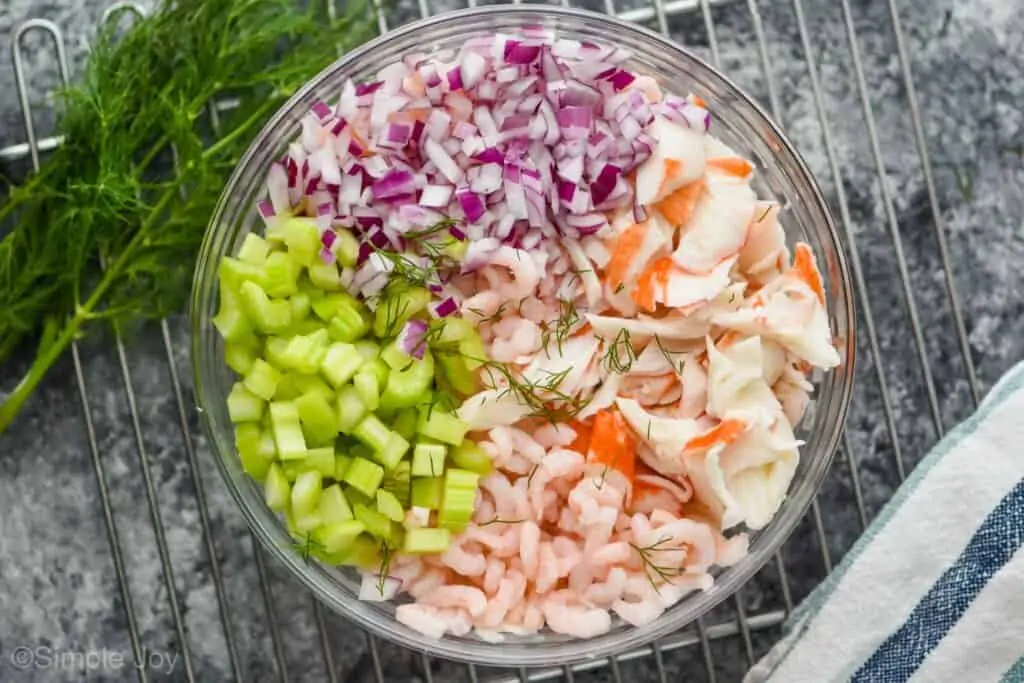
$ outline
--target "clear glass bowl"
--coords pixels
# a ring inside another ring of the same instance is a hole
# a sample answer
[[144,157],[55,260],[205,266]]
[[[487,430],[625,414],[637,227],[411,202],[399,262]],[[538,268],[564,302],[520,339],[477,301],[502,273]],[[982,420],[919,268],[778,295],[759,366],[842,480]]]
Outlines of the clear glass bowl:
[[[721,74],[678,45],[638,25],[583,11],[551,7],[492,6],[453,12],[406,25],[360,47],[325,69],[279,110],[251,145],[226,187],[205,236],[196,271],[191,305],[192,353],[196,392],[207,435],[224,479],[259,541],[324,603],[362,627],[395,642],[437,656],[498,666],[535,666],[570,663],[640,646],[685,626],[733,593],[768,561],[799,522],[827,472],[840,435],[852,389],[855,322],[849,273],[835,225],[818,186],[791,144],[757,104]],[[633,52],[627,69],[656,77],[666,92],[695,93],[708,102],[713,118],[713,134],[756,163],[757,192],[780,201],[788,240],[808,242],[814,250],[826,281],[828,316],[843,364],[834,371],[814,378],[817,399],[796,433],[806,444],[789,495],[772,523],[752,536],[749,555],[737,565],[719,572],[712,590],[691,594],[643,628],[617,624],[609,633],[585,641],[552,634],[513,638],[497,645],[469,637],[432,640],[395,621],[393,604],[357,601],[358,576],[353,572],[304,561],[294,549],[287,530],[264,503],[261,488],[243,473],[233,443],[233,433],[224,402],[234,379],[224,361],[222,341],[211,323],[218,302],[217,265],[222,256],[236,252],[247,232],[261,227],[254,205],[264,191],[263,179],[270,164],[284,153],[287,143],[299,136],[301,118],[316,99],[335,100],[345,79],[368,80],[382,67],[409,53],[458,47],[472,36],[502,32],[514,34],[530,24],[553,29],[558,36],[620,46]]]

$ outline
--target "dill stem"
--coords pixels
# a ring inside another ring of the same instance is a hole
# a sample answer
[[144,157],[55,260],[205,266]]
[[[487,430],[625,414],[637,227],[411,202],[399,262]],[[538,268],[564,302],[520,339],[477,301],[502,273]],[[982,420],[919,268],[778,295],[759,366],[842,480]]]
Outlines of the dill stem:
[[119,255],[114,264],[105,270],[102,277],[85,302],[75,308],[75,312],[64,324],[60,332],[49,345],[40,350],[26,374],[0,406],[0,435],[4,432],[19,412],[26,399],[30,396],[47,373],[73,341],[77,339],[83,326],[95,317],[94,313],[104,298],[108,289],[120,279],[121,272],[177,192],[177,184],[167,189],[127,246]]
[[[40,350],[26,374],[10,394],[0,403],[0,434],[4,433],[9,425],[18,414],[24,403],[56,362],[79,335],[83,327],[93,318],[109,288],[119,280],[122,272],[157,222],[185,179],[184,175],[176,178],[174,183],[168,187],[126,247],[121,251],[114,263],[105,269],[101,278],[85,303],[76,307],[74,314],[64,324],[60,332],[49,345]],[[212,157],[259,121],[276,102],[269,99],[249,117],[229,133],[204,151],[204,158]]]

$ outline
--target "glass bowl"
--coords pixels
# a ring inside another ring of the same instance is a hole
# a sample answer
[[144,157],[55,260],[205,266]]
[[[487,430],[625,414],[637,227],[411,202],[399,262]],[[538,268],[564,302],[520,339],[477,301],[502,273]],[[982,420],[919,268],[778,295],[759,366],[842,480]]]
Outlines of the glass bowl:
[[[400,644],[441,657],[498,666],[537,666],[568,663],[598,657],[642,645],[687,625],[737,590],[767,562],[795,528],[823,480],[836,449],[851,394],[855,323],[849,272],[835,226],[818,186],[792,145],[758,105],[725,77],[677,44],[643,27],[607,16],[565,8],[518,6],[493,6],[451,12],[404,26],[353,50],[320,73],[278,111],[254,141],[228,183],[206,233],[196,271],[191,303],[192,355],[197,398],[219,470],[258,540],[325,604],[367,630]],[[718,571],[713,589],[690,594],[651,623],[639,628],[617,623],[609,633],[583,641],[545,632],[531,637],[509,637],[498,645],[467,636],[433,640],[395,621],[393,604],[358,601],[359,577],[353,572],[302,560],[286,529],[264,502],[260,486],[241,471],[225,402],[234,378],[224,361],[222,340],[211,323],[218,302],[217,265],[222,256],[236,252],[247,232],[263,226],[253,206],[264,191],[264,177],[269,165],[283,154],[288,142],[299,136],[300,120],[316,100],[334,101],[346,79],[371,80],[378,69],[410,53],[458,47],[470,37],[498,32],[515,34],[530,25],[551,28],[558,36],[620,46],[633,53],[627,69],[655,77],[666,91],[683,95],[692,92],[707,101],[713,117],[713,133],[757,165],[757,194],[779,200],[788,241],[804,241],[812,246],[826,281],[828,317],[843,365],[831,372],[813,377],[817,398],[796,433],[806,444],[787,498],[771,524],[751,536],[749,555],[733,567]]]

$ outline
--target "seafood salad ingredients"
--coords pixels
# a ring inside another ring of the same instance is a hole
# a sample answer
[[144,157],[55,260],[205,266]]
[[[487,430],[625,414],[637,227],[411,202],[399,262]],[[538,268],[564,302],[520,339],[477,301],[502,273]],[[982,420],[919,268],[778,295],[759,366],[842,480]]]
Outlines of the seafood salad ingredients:
[[712,569],[737,563],[747,552],[747,531],[766,527],[782,504],[801,456],[794,429],[810,403],[812,370],[836,367],[823,281],[810,246],[786,244],[777,203],[758,198],[751,184],[756,167],[712,135],[711,115],[701,98],[664,93],[654,79],[624,69],[629,54],[616,48],[557,38],[529,27],[521,35],[474,37],[456,52],[411,55],[382,69],[373,82],[345,85],[336,104],[316,102],[302,121],[301,135],[267,174],[267,198],[257,206],[266,226],[221,263],[221,309],[214,323],[225,339],[225,361],[241,376],[227,400],[242,466],[264,485],[269,506],[284,515],[302,553],[364,570],[361,600],[397,600],[396,619],[432,637],[470,634],[491,640],[549,630],[585,639],[609,630],[618,619],[634,626],[652,621],[688,593],[713,585]]

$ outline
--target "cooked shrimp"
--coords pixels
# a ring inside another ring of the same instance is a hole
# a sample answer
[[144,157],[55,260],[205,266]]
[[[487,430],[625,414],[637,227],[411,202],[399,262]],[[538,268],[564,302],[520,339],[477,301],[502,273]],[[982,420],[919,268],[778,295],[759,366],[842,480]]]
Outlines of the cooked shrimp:
[[541,603],[541,609],[547,624],[552,631],[580,638],[589,638],[607,632],[611,626],[611,619],[609,614],[605,609],[591,608],[578,604],[569,604],[570,595],[563,595],[559,592],[546,597]]
[[474,618],[481,616],[487,610],[487,597],[481,589],[469,586],[449,585],[442,585],[435,588],[423,596],[416,596],[420,604],[432,606],[464,609]]

